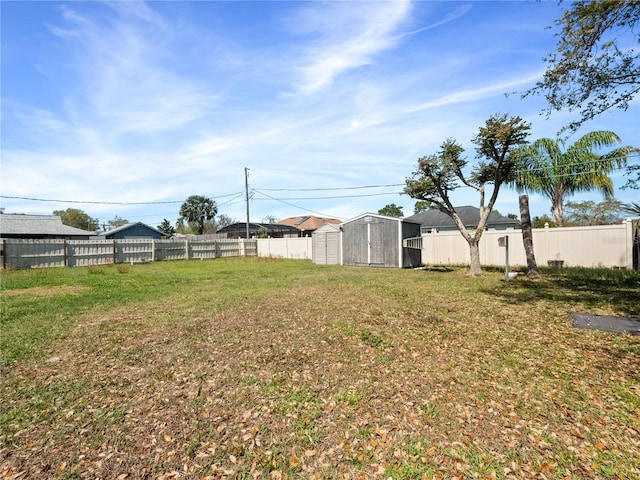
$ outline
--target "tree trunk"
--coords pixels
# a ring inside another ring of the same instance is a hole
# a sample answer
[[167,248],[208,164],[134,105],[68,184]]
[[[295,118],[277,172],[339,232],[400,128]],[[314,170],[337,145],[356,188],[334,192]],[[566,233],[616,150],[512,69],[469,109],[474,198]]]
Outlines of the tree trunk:
[[554,188],[552,196],[552,208],[551,210],[554,221],[556,227],[563,227],[563,206],[564,188],[562,184],[557,184]]
[[521,218],[522,232],[528,270],[527,275],[528,278],[536,278],[540,277],[537,265],[534,252],[532,236],[532,231],[529,207],[528,199],[528,195],[519,195],[519,205]]
[[470,268],[466,276],[473,277],[480,276],[482,273],[480,261],[479,244],[479,239],[472,238],[474,239],[468,240],[470,251]]

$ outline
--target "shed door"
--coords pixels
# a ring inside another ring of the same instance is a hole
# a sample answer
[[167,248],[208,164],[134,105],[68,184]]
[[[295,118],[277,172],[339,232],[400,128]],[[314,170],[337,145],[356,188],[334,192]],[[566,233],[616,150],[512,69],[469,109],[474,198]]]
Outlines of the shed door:
[[313,239],[313,255],[314,263],[319,264],[331,264],[329,265],[339,264],[340,258],[340,236],[339,232],[323,232],[321,233],[314,233],[312,237]]
[[326,239],[326,233],[318,233],[313,235],[313,250],[314,262],[317,264],[327,264]]
[[339,264],[339,232],[327,232],[325,236],[326,240],[326,264]]
[[356,265],[384,266],[384,223],[372,222],[358,225],[358,238],[362,239],[356,261]]
[[370,227],[369,234],[369,240],[370,258],[369,263],[372,265],[384,265],[385,256],[384,255],[384,223],[371,223],[367,225]]

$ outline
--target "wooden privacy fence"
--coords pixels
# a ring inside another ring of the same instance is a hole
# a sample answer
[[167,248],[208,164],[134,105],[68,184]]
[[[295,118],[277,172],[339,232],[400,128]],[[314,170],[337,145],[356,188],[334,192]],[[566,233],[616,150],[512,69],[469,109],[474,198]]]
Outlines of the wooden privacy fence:
[[188,259],[209,259],[234,256],[257,256],[257,243],[255,239],[210,239],[204,240],[183,238],[165,240],[143,239],[94,240],[68,240],[58,239],[38,240],[2,239],[2,268],[20,269],[128,263],[141,263],[153,261]]

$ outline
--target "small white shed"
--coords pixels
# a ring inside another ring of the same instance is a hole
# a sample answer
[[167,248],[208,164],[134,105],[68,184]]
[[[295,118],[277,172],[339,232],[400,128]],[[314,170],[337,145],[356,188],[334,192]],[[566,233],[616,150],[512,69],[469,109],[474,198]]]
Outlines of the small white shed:
[[312,259],[315,264],[334,265],[342,263],[342,251],[341,247],[342,241],[342,233],[339,224],[326,224],[312,232]]

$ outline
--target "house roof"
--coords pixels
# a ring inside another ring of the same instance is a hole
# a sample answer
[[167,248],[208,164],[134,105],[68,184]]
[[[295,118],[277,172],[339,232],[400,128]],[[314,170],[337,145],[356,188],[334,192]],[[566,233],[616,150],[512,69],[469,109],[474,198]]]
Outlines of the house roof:
[[298,216],[294,217],[290,217],[276,222],[281,225],[288,225],[294,227],[299,230],[312,231],[317,229],[326,224],[339,224],[342,222],[337,219],[312,216]]
[[[249,222],[250,232],[257,232],[261,229],[265,230],[268,233],[298,234],[298,230],[294,227],[277,223],[259,223]],[[226,226],[218,230],[218,233],[242,233],[246,232],[246,223],[242,222],[238,222]]]
[[[454,220],[447,214],[436,209],[432,209],[415,214],[404,220],[420,223],[422,227],[431,228],[456,227]],[[466,227],[476,227],[480,218],[479,208],[470,206],[464,206],[460,207],[455,207],[456,211]],[[486,226],[510,225],[517,226],[521,225],[518,220],[502,216],[493,212],[491,212]]]
[[101,233],[101,235],[108,237],[120,232],[127,230],[135,226],[141,226],[153,231],[157,232],[163,236],[167,236],[162,232],[161,232],[155,228],[141,222],[137,222],[133,223],[129,223],[113,229]]
[[364,217],[374,217],[392,220],[399,222],[415,223],[419,224],[419,221],[413,219],[413,217],[408,217],[404,219],[396,217],[392,217],[374,213],[364,213],[341,223],[344,224],[349,223],[360,219]]
[[47,235],[70,236],[82,236],[95,235],[95,232],[87,231],[77,228],[69,226],[63,224],[60,216],[50,215],[36,215],[14,214],[0,214],[0,235]]
[[324,232],[324,233],[331,232],[340,232],[341,228],[340,224],[333,224],[327,223],[322,226],[314,230],[313,234]]

